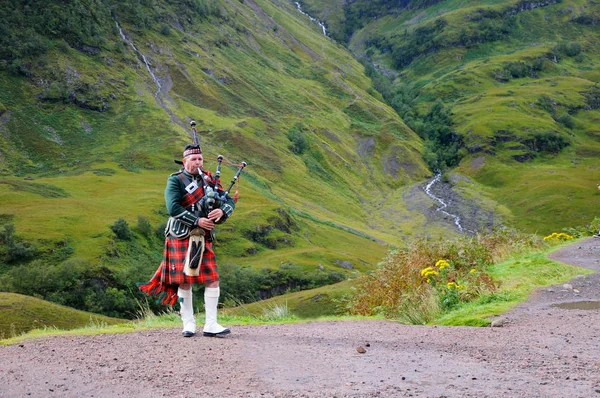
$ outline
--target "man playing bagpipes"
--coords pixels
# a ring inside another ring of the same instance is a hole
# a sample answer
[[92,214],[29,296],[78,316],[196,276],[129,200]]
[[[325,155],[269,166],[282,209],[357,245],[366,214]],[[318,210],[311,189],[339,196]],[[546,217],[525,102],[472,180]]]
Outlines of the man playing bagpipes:
[[[197,144],[186,145],[183,154],[182,167],[180,171],[169,176],[165,191],[166,206],[170,217],[165,230],[166,237],[162,262],[150,281],[138,287],[148,295],[157,297],[162,304],[174,305],[178,298],[180,306],[180,312],[183,323],[183,337],[193,337],[196,332],[196,325],[192,303],[192,285],[196,283],[205,284],[204,300],[205,304],[205,322],[202,335],[213,337],[222,337],[230,333],[229,329],[217,324],[217,310],[220,293],[218,271],[215,254],[213,250],[213,231],[215,225],[225,222],[231,215],[235,207],[234,201],[228,194],[231,187],[225,191],[220,187],[219,179],[221,155],[215,178],[209,171],[203,171],[203,157],[201,147]],[[245,163],[243,163],[235,177],[235,182]]]

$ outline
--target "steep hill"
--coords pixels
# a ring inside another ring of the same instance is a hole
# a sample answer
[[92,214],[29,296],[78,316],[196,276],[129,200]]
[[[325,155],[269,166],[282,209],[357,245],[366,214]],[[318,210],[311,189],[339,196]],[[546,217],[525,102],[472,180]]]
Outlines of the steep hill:
[[[233,162],[247,161],[249,166],[243,178],[242,195],[253,199],[239,203],[251,207],[257,199],[266,209],[257,210],[244,221],[259,224],[280,207],[294,210],[389,241],[395,240],[387,232],[390,225],[371,225],[371,208],[389,194],[422,179],[428,173],[421,159],[421,141],[405,126],[392,109],[381,102],[361,66],[345,50],[309,27],[311,22],[287,2],[224,1],[134,2],[94,2],[89,8],[78,2],[66,13],[57,1],[47,8],[35,3],[26,7],[15,1],[4,5],[3,65],[1,77],[3,198],[4,213],[16,214],[17,229],[28,237],[50,211],[45,199],[37,200],[36,209],[14,207],[60,191],[49,206],[68,209],[68,217],[85,219],[89,229],[97,232],[115,220],[121,207],[131,207],[119,213],[130,221],[138,214],[151,216],[160,206],[165,173],[177,170],[171,159],[179,157],[183,144],[191,141],[188,121],[199,120],[201,139],[209,160],[221,154]],[[81,226],[59,224],[44,232],[56,238],[65,233],[75,238]],[[77,199],[80,195],[88,199],[108,201],[93,209]],[[128,190],[129,197],[103,189],[103,184]],[[124,203],[108,209],[119,196]],[[23,177],[35,177],[35,182],[23,182]],[[38,27],[37,20],[54,21]],[[36,51],[22,45],[26,40]],[[207,165],[214,171],[214,160]]]
[[[167,175],[179,169],[172,160],[180,158],[183,145],[192,141],[189,121],[197,120],[207,168],[214,171],[218,153],[234,164],[245,160],[248,165],[241,177],[240,198],[235,216],[219,230],[217,252],[221,264],[255,269],[288,267],[301,279],[300,268],[327,282],[317,273],[338,272],[344,277],[373,268],[391,246],[400,245],[409,236],[448,234],[453,224],[426,225],[429,219],[413,209],[425,207],[428,199],[418,187],[431,173],[422,159],[423,142],[382,99],[359,62],[345,48],[329,38],[290,1],[185,0],[69,1],[11,1],[0,3],[0,238],[0,288],[25,293],[39,288],[48,294],[64,285],[47,282],[53,278],[67,278],[74,287],[62,296],[54,294],[52,299],[87,310],[131,312],[133,303],[123,305],[135,282],[149,278],[160,260],[162,245],[159,236],[165,219],[163,192]],[[221,175],[227,184],[236,167],[228,164]],[[28,287],[17,280],[29,274],[36,284]],[[298,288],[296,282],[271,289]],[[41,268],[45,278],[36,276]]]
[[587,223],[597,212],[598,200],[596,186],[600,181],[597,159],[600,148],[598,124],[600,117],[600,65],[599,38],[600,4],[596,1],[534,1],[524,0],[468,2],[454,0],[440,1],[319,1],[307,0],[301,2],[304,9],[324,21],[332,36],[345,41],[355,54],[374,69],[371,73],[384,96],[402,116],[404,121],[426,141],[425,159],[435,167],[456,166],[454,182],[475,197],[482,194],[495,199],[513,215],[504,220],[526,231],[545,233]]

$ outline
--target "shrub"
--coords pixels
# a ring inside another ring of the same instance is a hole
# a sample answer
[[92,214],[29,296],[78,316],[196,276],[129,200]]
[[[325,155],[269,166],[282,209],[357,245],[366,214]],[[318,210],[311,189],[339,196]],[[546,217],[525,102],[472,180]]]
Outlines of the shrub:
[[576,56],[580,54],[582,50],[582,48],[581,44],[574,42],[570,42],[572,43],[568,43],[566,47],[565,52],[567,56],[572,57]]
[[155,231],[155,235],[160,239],[164,239],[165,237],[165,231],[167,223],[165,222],[164,222],[157,226],[157,227]]
[[30,260],[35,257],[38,253],[37,247],[35,245],[21,239],[16,234],[16,229],[13,223],[9,223],[4,225],[2,229],[0,229],[0,255],[4,255],[4,261],[7,263],[25,262]]
[[565,113],[556,117],[556,121],[566,127],[572,130],[575,126],[575,121],[573,117],[566,113]]
[[566,241],[574,239],[572,238],[574,237],[566,233],[557,233],[555,232],[543,238],[545,242],[556,243],[557,243]]
[[594,87],[592,87],[589,92],[583,93],[583,94],[585,98],[586,106],[587,109],[592,110],[599,109],[600,107],[600,88]]
[[115,234],[117,238],[117,239],[129,241],[133,238],[133,235],[127,222],[122,218],[120,218],[110,227],[111,229]]
[[524,140],[523,143],[530,149],[535,152],[542,152],[556,154],[560,152],[564,148],[570,145],[570,141],[563,136],[557,133],[553,132],[539,132],[541,133],[536,133],[530,138]]
[[8,247],[7,253],[5,258],[7,263],[20,262],[24,262],[28,261],[32,259],[36,256],[37,252],[37,247],[26,242],[16,242]]
[[137,229],[144,237],[149,238],[152,236],[153,232],[152,227],[147,217],[141,216],[138,215],[137,225]]
[[504,64],[503,69],[513,78],[520,78],[528,76],[530,72],[530,67],[523,62],[509,62]]
[[160,33],[165,36],[169,36],[171,32],[171,30],[168,24],[164,23],[162,23],[160,27]]
[[557,103],[553,98],[547,95],[542,95],[538,98],[537,103],[538,105],[547,112],[553,114],[555,110]]
[[533,61],[532,65],[532,69],[535,71],[542,71],[544,68],[545,63],[545,59],[542,57],[538,57]]
[[311,289],[339,282],[345,279],[345,275],[341,272],[320,270],[308,271],[293,263],[282,263],[277,270],[265,269],[258,270],[248,267],[240,267],[236,265],[227,263],[219,266],[221,287],[229,304],[249,303],[290,292]]
[[528,235],[505,229],[499,229],[487,234],[480,234],[470,237],[462,237],[454,241],[444,240],[434,241],[421,238],[405,249],[391,252],[374,273],[359,278],[355,294],[349,300],[348,309],[351,314],[370,315],[381,313],[388,317],[402,319],[415,323],[423,323],[433,320],[440,312],[447,311],[461,303],[473,300],[496,289],[496,284],[486,272],[488,266],[512,254],[540,246],[544,243],[534,235]]
[[296,128],[291,128],[286,135],[291,142],[288,148],[294,153],[300,155],[307,151],[311,147],[306,136],[300,129]]
[[12,268],[0,277],[0,289],[4,291],[13,292],[40,298],[77,309],[99,313],[110,316],[122,317],[127,316],[132,317],[138,305],[131,293],[131,287],[127,288],[121,280],[115,276],[111,270],[106,267],[93,265],[83,260],[77,259],[66,261],[58,265],[53,266],[41,260],[35,260],[30,263]]
[[16,229],[14,225],[15,224],[9,223],[4,225],[2,229],[0,229],[0,244],[1,244],[9,246],[13,244],[14,244],[15,234]]
[[565,55],[569,57],[573,57],[579,55],[582,50],[582,45],[576,42],[568,42],[564,41],[557,44],[552,50],[551,54],[556,56]]

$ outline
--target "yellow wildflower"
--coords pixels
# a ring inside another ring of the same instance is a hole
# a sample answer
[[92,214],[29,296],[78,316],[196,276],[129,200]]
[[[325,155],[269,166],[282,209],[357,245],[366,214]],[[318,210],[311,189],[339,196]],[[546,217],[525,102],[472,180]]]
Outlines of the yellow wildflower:
[[573,236],[571,236],[565,233],[557,233],[555,232],[543,238],[545,240],[543,241],[556,240],[556,241],[563,240],[569,240],[573,239]]
[[426,278],[430,278],[429,277],[434,275],[438,275],[438,272],[436,271],[431,267],[424,268],[426,269],[421,270],[421,275]]
[[478,271],[474,268],[469,271],[470,273],[474,273]]
[[438,260],[435,265],[437,267],[441,270],[442,270],[450,265],[449,264],[446,260],[440,259],[442,260]]

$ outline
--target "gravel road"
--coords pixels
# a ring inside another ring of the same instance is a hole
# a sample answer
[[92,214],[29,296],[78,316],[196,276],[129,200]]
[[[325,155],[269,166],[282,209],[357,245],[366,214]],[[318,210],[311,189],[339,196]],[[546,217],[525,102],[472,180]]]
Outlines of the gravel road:
[[[144,331],[129,334],[93,336],[64,336],[29,340],[17,345],[0,347],[0,397],[410,397],[600,397],[600,272],[590,275],[577,277],[567,283],[539,290],[527,302],[502,317],[503,326],[482,328],[460,327],[408,326],[386,321],[355,321],[315,322],[291,325],[247,326],[234,327],[232,335],[224,339],[197,337],[187,339],[181,338],[179,328]],[[589,238],[561,249],[550,256],[557,261],[600,270],[600,241]],[[556,306],[585,300],[592,309],[567,309]]]

